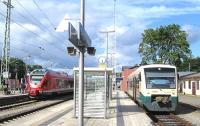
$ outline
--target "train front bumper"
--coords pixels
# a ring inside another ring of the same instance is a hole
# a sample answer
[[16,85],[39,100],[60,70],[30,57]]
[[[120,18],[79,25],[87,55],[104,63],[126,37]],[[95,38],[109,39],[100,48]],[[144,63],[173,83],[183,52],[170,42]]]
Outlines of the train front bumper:
[[161,102],[155,100],[155,96],[151,96],[147,97],[144,97],[140,100],[142,100],[144,106],[150,111],[159,111],[157,112],[161,111],[166,112],[171,112],[175,111],[178,103],[178,97],[168,96],[170,97],[168,101],[168,102],[165,103]]

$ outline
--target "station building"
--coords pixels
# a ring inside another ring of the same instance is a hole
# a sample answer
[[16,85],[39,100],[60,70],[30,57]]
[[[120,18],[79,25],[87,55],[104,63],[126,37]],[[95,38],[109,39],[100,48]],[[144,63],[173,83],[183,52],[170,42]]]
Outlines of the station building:
[[179,92],[185,94],[193,95],[197,95],[200,96],[200,83],[199,85],[200,81],[200,73],[190,72],[186,73],[188,74],[182,75],[178,75],[180,76],[179,81]]

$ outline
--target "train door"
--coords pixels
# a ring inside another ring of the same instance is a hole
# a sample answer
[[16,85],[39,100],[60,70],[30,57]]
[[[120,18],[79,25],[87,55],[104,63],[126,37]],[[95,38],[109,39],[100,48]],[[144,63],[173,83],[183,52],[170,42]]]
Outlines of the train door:
[[192,82],[192,95],[196,95],[196,83],[194,82]]
[[50,80],[45,80],[44,83],[43,89],[46,90],[48,90],[48,86],[50,82]]
[[141,89],[140,84],[141,78],[141,74],[138,74],[137,78],[136,79],[136,99],[139,100],[140,96],[140,87]]
[[136,79],[134,77],[132,82],[133,84],[133,99],[136,100]]

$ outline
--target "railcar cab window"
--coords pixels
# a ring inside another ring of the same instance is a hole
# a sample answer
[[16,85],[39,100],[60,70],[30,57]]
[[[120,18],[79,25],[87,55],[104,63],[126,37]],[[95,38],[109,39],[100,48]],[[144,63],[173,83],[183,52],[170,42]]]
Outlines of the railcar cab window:
[[172,89],[176,88],[176,83],[175,79],[176,79],[175,73],[175,69],[173,68],[145,68],[144,71],[145,72],[146,84],[147,88],[151,89],[155,89],[157,88],[162,89],[160,88],[168,89],[168,88]]
[[34,75],[35,76],[31,76],[31,84],[39,84],[43,77],[42,75],[38,76]]

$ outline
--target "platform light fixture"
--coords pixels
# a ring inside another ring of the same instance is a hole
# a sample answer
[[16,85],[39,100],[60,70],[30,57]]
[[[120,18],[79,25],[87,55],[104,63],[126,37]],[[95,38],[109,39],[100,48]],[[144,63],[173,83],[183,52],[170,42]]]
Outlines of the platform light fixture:
[[90,55],[94,56],[96,52],[96,49],[93,47],[87,47],[87,53]]
[[67,47],[68,54],[71,56],[75,56],[76,54],[76,49],[73,47]]

